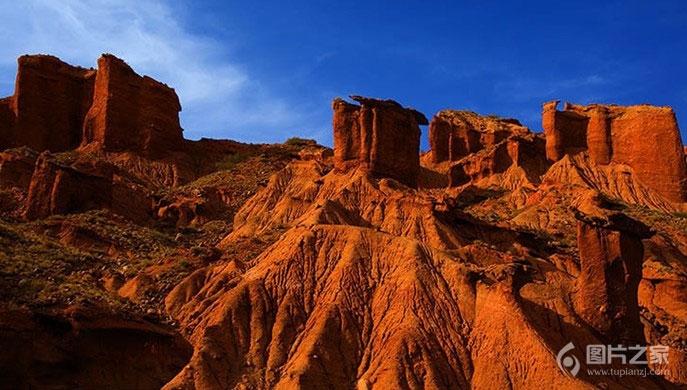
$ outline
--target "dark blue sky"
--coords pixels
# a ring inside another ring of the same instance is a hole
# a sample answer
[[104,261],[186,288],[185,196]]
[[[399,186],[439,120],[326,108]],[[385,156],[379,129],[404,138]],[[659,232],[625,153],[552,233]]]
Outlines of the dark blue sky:
[[[687,123],[687,1],[554,2],[461,2],[355,1],[338,2],[262,1],[253,4],[243,1],[122,0],[117,6],[107,1],[69,0],[63,8],[50,7],[37,0],[30,0],[28,5],[15,6],[14,17],[24,18],[32,33],[0,51],[13,64],[0,63],[0,92],[11,93],[6,81],[18,53],[51,52],[71,62],[91,67],[100,52],[111,52],[124,58],[138,71],[152,76],[177,88],[183,106],[182,121],[187,137],[231,138],[252,142],[279,142],[291,136],[315,137],[322,143],[331,144],[331,99],[353,94],[392,99],[416,108],[430,117],[441,109],[452,108],[517,118],[535,131],[540,131],[540,103],[555,99],[580,103],[599,103],[671,105],[675,110],[685,139]],[[77,42],[70,46],[55,37],[62,35]],[[87,32],[99,39],[82,38]]]

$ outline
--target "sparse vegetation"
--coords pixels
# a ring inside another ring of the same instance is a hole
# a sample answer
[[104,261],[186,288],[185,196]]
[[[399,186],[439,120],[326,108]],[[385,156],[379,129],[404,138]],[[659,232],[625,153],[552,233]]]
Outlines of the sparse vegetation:
[[283,143],[288,146],[301,147],[312,146],[317,145],[317,141],[313,139],[308,139],[297,137],[293,137],[288,139]]
[[216,164],[217,170],[229,170],[234,168],[240,163],[244,162],[250,158],[251,156],[247,154],[236,153],[234,154],[230,154],[224,157],[221,161]]

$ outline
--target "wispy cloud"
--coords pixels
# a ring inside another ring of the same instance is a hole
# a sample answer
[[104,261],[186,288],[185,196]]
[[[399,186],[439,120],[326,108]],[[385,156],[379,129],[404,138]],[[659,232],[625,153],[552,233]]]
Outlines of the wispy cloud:
[[228,61],[231,55],[226,45],[210,38],[190,33],[184,29],[182,16],[162,0],[22,0],[4,5],[0,18],[0,33],[5,39],[0,48],[0,88],[6,89],[5,81],[13,80],[17,56],[24,54],[46,53],[55,55],[72,64],[84,66],[95,66],[95,60],[102,52],[109,52],[123,58],[140,74],[146,74],[175,88],[182,102],[182,123],[189,138],[204,136],[239,139],[254,142],[282,141],[303,119],[304,114],[297,112],[282,99],[263,86],[237,61]]

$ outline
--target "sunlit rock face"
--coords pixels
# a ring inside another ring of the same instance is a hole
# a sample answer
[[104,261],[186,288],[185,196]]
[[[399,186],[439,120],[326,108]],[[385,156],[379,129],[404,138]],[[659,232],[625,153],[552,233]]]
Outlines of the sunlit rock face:
[[587,151],[594,162],[604,165],[611,163],[628,165],[634,170],[640,180],[670,201],[675,202],[687,202],[687,166],[679,130],[674,112],[670,107],[658,107],[646,105],[629,106],[603,105],[593,104],[585,106],[566,103],[563,112],[556,109],[559,100],[543,104],[542,122],[547,142],[546,150],[547,158],[551,161],[559,161],[564,155]]

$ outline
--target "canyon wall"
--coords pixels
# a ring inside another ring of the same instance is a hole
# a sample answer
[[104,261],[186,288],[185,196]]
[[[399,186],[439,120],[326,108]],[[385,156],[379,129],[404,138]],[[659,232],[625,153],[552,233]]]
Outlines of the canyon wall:
[[83,128],[83,144],[96,142],[106,151],[134,151],[147,153],[157,156],[166,151],[180,149],[183,139],[178,114],[181,110],[178,98],[173,89],[146,76],[142,77],[137,74],[122,60],[107,54],[98,59],[98,71],[95,81],[93,104],[87,114]]
[[361,105],[349,103],[341,99],[335,99],[332,104],[334,112],[333,122],[334,142],[334,158],[335,170],[344,171],[357,167],[379,177],[390,177],[412,187],[416,186],[420,168],[419,157],[420,135],[419,125],[427,125],[428,121],[424,115],[411,108],[404,108],[395,101],[374,99],[357,96],[350,96]]
[[546,157],[553,162],[560,160],[564,155],[587,151],[594,162],[604,165],[611,163],[630,165],[640,180],[668,200],[675,202],[687,202],[687,169],[682,142],[674,111],[668,107],[658,107],[643,105],[625,107],[621,106],[592,104],[585,106],[566,103],[563,112],[556,109],[559,100],[543,104],[542,123],[546,136]]
[[26,55],[18,58],[18,69],[14,95],[0,100],[0,150],[25,146],[37,151],[63,152],[74,149],[81,145],[94,144],[105,151],[131,151],[157,158],[166,151],[181,149],[183,138],[178,116],[181,107],[177,96],[173,89],[146,76],[140,77],[123,61],[106,53],[98,61],[98,71],[69,65],[52,56],[42,55]]
[[30,56],[26,55],[18,58],[18,69],[14,96],[0,100],[0,129],[3,141],[0,141],[0,147],[5,148],[26,146],[39,151],[47,150],[58,152],[75,148],[79,145],[81,128],[83,120],[92,100],[95,71],[69,65],[52,56],[42,55]]

